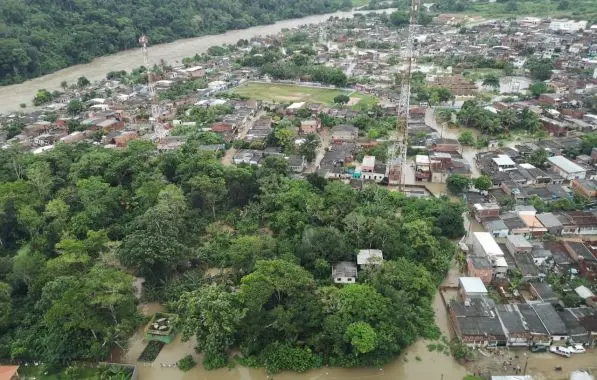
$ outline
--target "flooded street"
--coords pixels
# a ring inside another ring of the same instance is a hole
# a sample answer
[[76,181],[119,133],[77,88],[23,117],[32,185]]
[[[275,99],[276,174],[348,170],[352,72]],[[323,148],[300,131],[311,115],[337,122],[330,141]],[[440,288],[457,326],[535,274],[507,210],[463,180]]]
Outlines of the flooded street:
[[[430,352],[427,347],[430,342],[420,340],[413,344],[398,358],[381,369],[375,368],[358,368],[354,369],[334,368],[323,368],[302,374],[291,372],[280,373],[269,377],[263,369],[246,368],[238,365],[230,369],[226,368],[212,371],[207,371],[199,364],[190,371],[185,373],[176,368],[161,367],[161,363],[172,364],[189,354],[193,355],[197,363],[201,362],[200,356],[194,352],[194,342],[192,338],[189,342],[182,342],[179,334],[173,343],[165,346],[151,366],[135,361],[147,343],[143,338],[142,329],[135,334],[129,343],[129,349],[125,356],[125,362],[138,365],[139,380],[188,380],[192,379],[211,380],[259,380],[264,379],[287,380],[355,380],[364,379],[387,380],[407,380],[411,379],[432,380],[461,380],[467,373],[466,368],[454,361],[450,356],[436,351]],[[433,307],[436,313],[436,323],[440,328],[443,335],[450,337],[447,314],[438,291],[434,300]],[[457,285],[458,270],[454,267],[450,271],[443,285]],[[149,314],[162,309],[159,305],[151,304],[142,308],[144,312]]]
[[[21,102],[30,105],[38,89],[59,90],[62,81],[72,84],[82,75],[93,81],[102,79],[109,71],[129,70],[143,65],[143,57],[140,49],[131,49],[112,55],[100,57],[87,64],[76,65],[53,73],[18,84],[0,87],[0,113],[5,113],[17,111]],[[149,56],[150,64],[159,63],[162,59],[172,64],[180,63],[183,58],[206,52],[210,46],[226,44],[234,44],[240,39],[249,39],[261,35],[269,35],[276,34],[287,28],[295,28],[303,25],[320,23],[331,17],[351,17],[359,11],[345,11],[280,21],[270,25],[257,26],[246,29],[230,31],[222,34],[180,40],[170,43],[162,44],[149,47]],[[396,9],[387,9],[378,11],[368,11],[366,12],[392,12]]]

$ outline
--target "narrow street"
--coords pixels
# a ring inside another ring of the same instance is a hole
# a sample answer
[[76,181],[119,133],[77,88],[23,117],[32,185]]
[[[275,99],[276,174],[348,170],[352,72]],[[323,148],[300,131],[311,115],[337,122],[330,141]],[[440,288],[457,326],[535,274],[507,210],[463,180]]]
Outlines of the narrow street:
[[[236,139],[240,140],[244,139],[248,131],[256,120],[261,117],[265,115],[265,111],[259,111],[255,116],[242,125],[240,129]],[[237,151],[234,147],[227,150],[221,160],[222,164],[227,166],[232,165],[234,156],[236,155]]]
[[323,128],[319,134],[321,142],[320,146],[318,149],[317,155],[314,161],[309,164],[308,165],[304,172],[305,174],[313,173],[316,171],[325,154],[326,150],[331,144],[331,135],[328,128]]

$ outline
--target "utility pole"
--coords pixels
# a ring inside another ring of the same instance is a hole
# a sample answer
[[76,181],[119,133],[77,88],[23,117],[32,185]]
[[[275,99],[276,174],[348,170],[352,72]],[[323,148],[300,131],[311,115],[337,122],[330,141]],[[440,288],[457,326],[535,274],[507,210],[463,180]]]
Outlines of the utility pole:
[[404,192],[406,179],[408,135],[408,123],[410,108],[410,97],[413,65],[416,63],[415,44],[415,38],[417,33],[418,21],[418,15],[420,4],[420,0],[412,0],[411,5],[409,23],[406,42],[406,53],[407,64],[406,71],[402,79],[401,90],[397,112],[397,117],[396,136],[391,143],[388,149],[388,177],[391,183],[393,178],[396,178],[395,172],[399,165],[400,172],[398,177],[399,189]]
[[148,47],[149,41],[146,35],[142,34],[139,39],[139,43],[142,48],[144,62],[147,72],[148,86],[148,90],[151,103],[151,119],[150,119],[153,135],[152,137],[158,140],[166,136],[166,130],[159,121],[160,113],[160,108],[158,104],[153,81],[149,64],[149,56]]

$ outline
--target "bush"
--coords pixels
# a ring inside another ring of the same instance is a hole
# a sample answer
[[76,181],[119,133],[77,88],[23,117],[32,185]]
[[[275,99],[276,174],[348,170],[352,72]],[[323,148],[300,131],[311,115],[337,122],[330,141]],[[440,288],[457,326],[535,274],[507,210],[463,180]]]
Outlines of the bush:
[[194,367],[195,367],[197,363],[194,360],[191,355],[188,355],[178,361],[178,367],[180,370],[185,372],[188,371]]
[[322,364],[322,358],[316,355],[308,348],[294,347],[286,343],[282,344],[278,342],[269,345],[261,354],[262,363],[270,373],[277,373],[283,370],[290,370],[298,372],[305,372],[311,369],[320,367]]

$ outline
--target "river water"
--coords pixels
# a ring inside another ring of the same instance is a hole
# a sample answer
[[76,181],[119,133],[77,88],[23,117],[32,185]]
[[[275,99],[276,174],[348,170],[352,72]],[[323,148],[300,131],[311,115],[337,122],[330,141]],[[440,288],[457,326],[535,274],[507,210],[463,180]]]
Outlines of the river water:
[[[93,81],[102,79],[109,71],[126,70],[131,70],[144,64],[141,49],[131,49],[112,55],[100,57],[87,64],[75,65],[53,73],[18,84],[0,87],[0,113],[5,113],[17,111],[21,103],[26,103],[29,107],[37,89],[59,90],[62,81],[72,84],[82,75]],[[347,18],[353,16],[360,11],[345,11],[280,21],[270,25],[257,26],[241,30],[234,30],[221,34],[178,40],[174,42],[149,47],[149,60],[151,65],[158,63],[162,60],[171,63],[181,62],[183,58],[206,52],[210,46],[235,43],[240,39],[249,39],[261,35],[269,35],[276,34],[287,28],[294,28],[304,25],[325,22],[330,16]],[[395,8],[376,11],[362,11],[367,14],[371,12],[384,13],[394,12]]]

